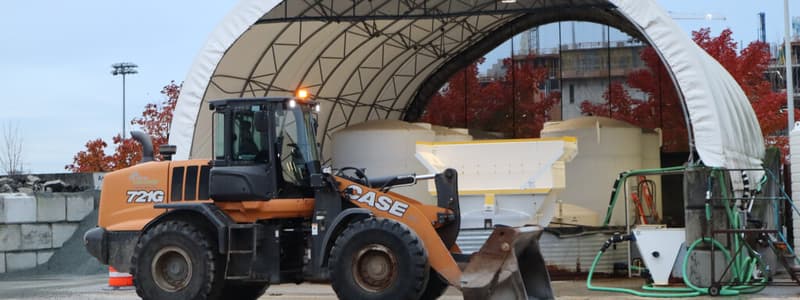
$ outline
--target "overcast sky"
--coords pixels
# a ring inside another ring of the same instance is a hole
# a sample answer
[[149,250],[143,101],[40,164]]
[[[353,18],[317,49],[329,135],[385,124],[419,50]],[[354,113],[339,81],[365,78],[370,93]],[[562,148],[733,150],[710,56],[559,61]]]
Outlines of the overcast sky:
[[[102,138],[108,141],[121,130],[121,78],[110,75],[111,63],[130,61],[139,65],[139,73],[127,78],[127,120],[139,115],[146,103],[161,101],[160,88],[172,80],[183,81],[195,56],[204,44],[210,32],[235,5],[237,0],[192,1],[186,0],[157,1],[153,0],[125,1],[91,0],[75,1],[7,1],[0,13],[0,100],[4,104],[0,111],[0,124],[17,124],[24,136],[25,170],[37,173],[64,172],[63,166],[72,162],[72,157],[89,139]],[[773,42],[782,40],[783,31],[783,0],[657,0],[669,11],[701,16],[710,13],[725,17],[726,21],[684,20],[678,21],[687,32],[709,26],[715,34],[727,27],[733,29],[735,40],[747,43],[757,38],[758,11],[767,13],[767,40]],[[800,15],[800,1],[791,0],[791,15]],[[486,57],[490,61],[508,51],[506,47]]]

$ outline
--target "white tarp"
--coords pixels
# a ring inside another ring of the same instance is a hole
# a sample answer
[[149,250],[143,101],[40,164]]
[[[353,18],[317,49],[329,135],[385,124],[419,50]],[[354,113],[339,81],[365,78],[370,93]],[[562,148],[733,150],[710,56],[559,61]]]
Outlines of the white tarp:
[[652,0],[611,0],[625,16],[638,26],[643,29],[651,44],[660,54],[675,79],[686,104],[693,129],[695,144],[699,156],[707,166],[733,168],[760,168],[764,152],[764,145],[760,127],[749,101],[741,88],[727,71],[714,59],[692,41],[672,19],[665,10]]
[[[428,0],[425,7],[402,7],[416,3],[395,0],[351,1],[338,0],[315,2],[311,8],[306,1],[242,0],[214,31],[195,61],[184,83],[171,128],[170,143],[177,146],[176,159],[211,157],[210,115],[207,108],[207,101],[221,98],[286,95],[300,87],[308,87],[321,103],[324,113],[320,117],[323,151],[329,151],[324,143],[331,131],[371,119],[400,119],[420,85],[447,61],[523,14],[512,9],[525,8],[528,13],[564,4],[558,1],[519,0],[513,4],[498,4],[498,0],[476,0],[471,7],[462,1]],[[764,152],[763,141],[755,115],[742,90],[725,70],[693,42],[654,0],[573,0],[574,10],[594,9],[602,13],[603,5],[614,5],[619,19],[609,25],[631,24],[639,28],[667,64],[685,101],[693,129],[696,148],[702,161],[709,166],[735,168],[758,168]],[[447,8],[452,14],[446,18],[372,18],[365,22],[335,21],[329,16],[335,13],[385,15],[397,14],[414,15]],[[564,21],[569,20],[569,10],[564,10]],[[303,20],[291,19],[298,16],[313,16]]]

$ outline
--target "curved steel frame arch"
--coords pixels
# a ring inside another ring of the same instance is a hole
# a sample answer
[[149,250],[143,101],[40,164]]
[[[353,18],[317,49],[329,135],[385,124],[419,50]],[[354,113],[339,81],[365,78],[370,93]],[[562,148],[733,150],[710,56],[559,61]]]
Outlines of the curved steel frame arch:
[[[405,114],[401,119],[411,122],[418,121],[432,96],[456,73],[515,35],[533,27],[563,21],[582,21],[598,23],[613,27],[631,36],[647,42],[652,43],[641,29],[636,26],[626,18],[617,14],[612,10],[601,8],[573,11],[567,14],[557,9],[544,9],[536,14],[527,14],[505,24],[486,38],[473,45],[441,66],[437,71],[426,78],[425,83],[417,89],[417,93],[405,109]],[[689,162],[693,160],[694,154],[694,140],[692,126],[682,91],[675,80],[675,76],[670,68],[666,68],[675,87],[681,104],[684,118],[687,128],[690,150]],[[664,59],[661,53],[655,49],[663,63]]]
[[[288,95],[299,86],[316,84],[325,113],[320,115],[321,133],[362,120],[379,119],[398,119],[413,120],[418,118],[430,96],[455,72],[515,33],[535,25],[564,20],[582,20],[608,24],[648,42],[666,64],[668,75],[678,89],[687,126],[689,142],[699,159],[708,166],[734,168],[758,168],[764,153],[763,138],[756,116],[743,90],[723,67],[683,34],[680,28],[654,0],[517,0],[515,4],[503,5],[497,0],[242,0],[222,21],[192,64],[177,106],[171,128],[170,143],[177,145],[176,159],[209,157],[213,151],[211,112],[203,108],[209,100],[226,97]],[[331,157],[331,147],[325,146],[324,157]],[[324,56],[337,56],[336,60],[328,60]]]
[[[321,125],[323,150],[332,131],[362,120],[396,118],[413,121],[419,118],[431,96],[455,73],[516,34],[532,27],[562,21],[587,21],[612,26],[632,36],[652,43],[646,33],[609,0],[528,0],[506,5],[494,0],[305,0],[280,2],[265,12],[228,47],[232,48],[244,38],[255,51],[248,52],[242,69],[228,71],[212,70],[207,88],[213,86],[219,90],[212,95],[263,96],[292,94],[297,88],[307,87],[324,103],[332,105]],[[690,146],[694,147],[694,139],[686,103],[681,101],[688,130]],[[192,136],[192,154],[196,145],[204,150],[208,144],[194,132]],[[248,30],[270,26],[262,42]],[[672,71],[667,68],[674,85],[679,86]],[[220,65],[229,57],[227,52],[221,56]],[[200,102],[206,101],[207,94],[202,94]],[[685,100],[682,91],[678,88],[680,99]]]

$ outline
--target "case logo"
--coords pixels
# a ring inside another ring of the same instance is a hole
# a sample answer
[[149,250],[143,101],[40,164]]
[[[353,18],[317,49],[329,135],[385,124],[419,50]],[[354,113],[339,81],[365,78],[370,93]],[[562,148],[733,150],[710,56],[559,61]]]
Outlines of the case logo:
[[140,186],[151,186],[158,185],[159,181],[156,179],[152,179],[146,176],[141,175],[137,172],[133,172],[130,176],[129,174],[129,179],[133,185]]
[[372,191],[364,192],[361,186],[355,185],[347,186],[353,193],[349,195],[350,199],[361,203],[365,203],[372,207],[398,217],[403,217],[407,210],[409,205],[403,202],[395,200],[387,196],[383,195],[376,197],[376,193]]

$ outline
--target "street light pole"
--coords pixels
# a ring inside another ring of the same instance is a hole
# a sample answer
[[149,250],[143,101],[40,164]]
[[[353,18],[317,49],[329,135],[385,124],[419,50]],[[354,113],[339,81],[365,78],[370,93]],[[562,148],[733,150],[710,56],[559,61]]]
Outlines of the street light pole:
[[123,99],[122,106],[122,133],[121,135],[124,140],[126,135],[125,131],[126,115],[126,75],[131,74],[136,74],[139,72],[135,69],[139,67],[132,63],[122,62],[124,63],[116,63],[111,65],[113,69],[111,72],[112,76],[122,75],[123,82],[122,99]]
[[786,76],[787,109],[788,111],[788,122],[787,135],[790,134],[794,126],[794,91],[793,80],[792,65],[791,42],[789,10],[788,0],[784,0],[784,15],[785,29],[784,40],[784,56]]

